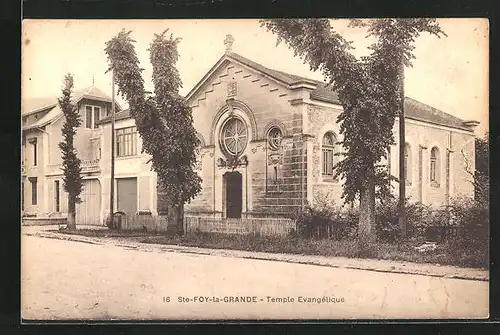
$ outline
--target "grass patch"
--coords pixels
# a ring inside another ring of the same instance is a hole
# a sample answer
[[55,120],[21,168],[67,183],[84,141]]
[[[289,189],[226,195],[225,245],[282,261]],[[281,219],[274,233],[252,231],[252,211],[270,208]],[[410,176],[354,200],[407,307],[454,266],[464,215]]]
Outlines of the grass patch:
[[360,250],[357,240],[353,239],[336,240],[330,239],[317,239],[298,237],[274,237],[250,235],[231,235],[215,233],[199,233],[180,236],[170,234],[138,231],[120,231],[79,229],[72,231],[63,229],[56,232],[74,235],[107,238],[118,238],[142,243],[220,249],[275,253],[307,255],[315,255],[331,257],[365,258],[412,262],[419,263],[427,263],[465,267],[484,268],[488,267],[487,255],[483,255],[480,251],[472,252],[462,252],[450,243],[439,244],[436,250],[422,253],[413,249],[421,243],[413,242],[407,242],[398,244],[383,242],[377,242],[372,245],[368,254]]

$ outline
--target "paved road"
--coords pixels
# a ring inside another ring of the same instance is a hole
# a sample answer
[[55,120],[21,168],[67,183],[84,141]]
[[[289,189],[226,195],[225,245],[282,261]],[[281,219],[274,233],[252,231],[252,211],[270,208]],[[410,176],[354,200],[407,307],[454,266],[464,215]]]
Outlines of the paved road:
[[[22,235],[22,316],[27,319],[181,319],[273,319],[412,318],[479,318],[488,316],[488,282],[344,269],[307,265],[202,255],[137,251],[110,245],[97,245]],[[228,302],[232,297],[249,297],[257,302]],[[307,302],[308,298],[329,298],[330,302]],[[199,302],[200,297],[207,297],[210,302]]]

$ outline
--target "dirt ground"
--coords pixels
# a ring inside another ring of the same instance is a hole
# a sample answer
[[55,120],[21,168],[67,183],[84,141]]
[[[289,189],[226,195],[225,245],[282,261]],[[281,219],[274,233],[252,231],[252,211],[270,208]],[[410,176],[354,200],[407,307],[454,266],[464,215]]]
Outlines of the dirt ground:
[[23,319],[58,320],[68,319],[91,320],[125,320],[259,319],[430,318],[479,318],[488,316],[489,283],[485,281],[464,280],[417,275],[386,273],[280,262],[149,250],[132,250],[115,245],[99,245],[22,235],[22,292],[21,299]]

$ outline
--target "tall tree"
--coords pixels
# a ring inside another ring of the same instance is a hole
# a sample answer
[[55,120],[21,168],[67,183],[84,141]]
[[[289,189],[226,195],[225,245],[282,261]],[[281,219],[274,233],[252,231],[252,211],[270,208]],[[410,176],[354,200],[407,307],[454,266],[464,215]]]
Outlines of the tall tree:
[[81,124],[81,118],[77,110],[77,106],[72,103],[73,77],[71,74],[67,74],[63,81],[62,96],[57,100],[65,118],[65,122],[62,128],[62,133],[64,141],[59,143],[59,147],[62,153],[63,179],[64,190],[68,193],[68,208],[67,229],[73,230],[76,229],[76,204],[81,201],[79,197],[83,187],[81,172],[81,162],[77,155],[74,145],[74,139],[78,128]]
[[179,57],[177,49],[180,39],[172,36],[167,37],[167,30],[160,34],[155,34],[149,49],[153,73],[154,95],[146,92],[137,55],[133,44],[135,41],[130,37],[131,31],[122,31],[106,43],[105,51],[108,57],[109,69],[114,71],[115,81],[118,87],[118,91],[128,102],[131,114],[135,120],[138,131],[143,141],[143,146],[142,150],[151,156],[152,168],[157,173],[159,181],[164,190],[169,206],[169,219],[176,224],[178,234],[183,234],[183,208],[185,203],[193,199],[201,191],[201,179],[194,170],[196,159],[195,150],[199,143],[193,124],[192,113],[191,109],[177,91],[183,85],[176,67],[176,63]]
[[343,109],[338,118],[341,134],[345,135],[342,144],[345,149],[345,158],[335,165],[335,174],[344,178],[345,182],[342,196],[346,203],[352,203],[358,196],[360,201],[359,233],[360,245],[369,245],[374,238],[375,216],[375,192],[377,186],[382,194],[389,192],[389,182],[391,178],[379,164],[383,158],[387,158],[387,149],[395,143],[393,135],[393,126],[404,99],[401,85],[404,66],[411,66],[411,60],[415,58],[413,53],[415,40],[423,31],[439,36],[444,34],[435,19],[391,19],[351,20],[350,27],[362,27],[367,29],[367,37],[375,37],[377,41],[368,47],[372,51],[369,56],[358,59],[350,52],[354,48],[351,41],[347,40],[332,28],[329,19],[272,19],[260,21],[262,25],[277,36],[277,43],[284,42],[315,71],[320,70],[331,85],[331,89],[337,92]]

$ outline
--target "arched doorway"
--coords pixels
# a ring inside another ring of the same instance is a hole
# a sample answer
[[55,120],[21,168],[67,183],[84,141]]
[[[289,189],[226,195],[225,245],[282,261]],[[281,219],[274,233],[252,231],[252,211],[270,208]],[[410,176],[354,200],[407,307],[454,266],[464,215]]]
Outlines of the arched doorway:
[[237,172],[226,172],[223,177],[224,177],[224,185],[225,207],[225,214],[227,218],[241,218],[242,210],[242,177],[241,173]]

